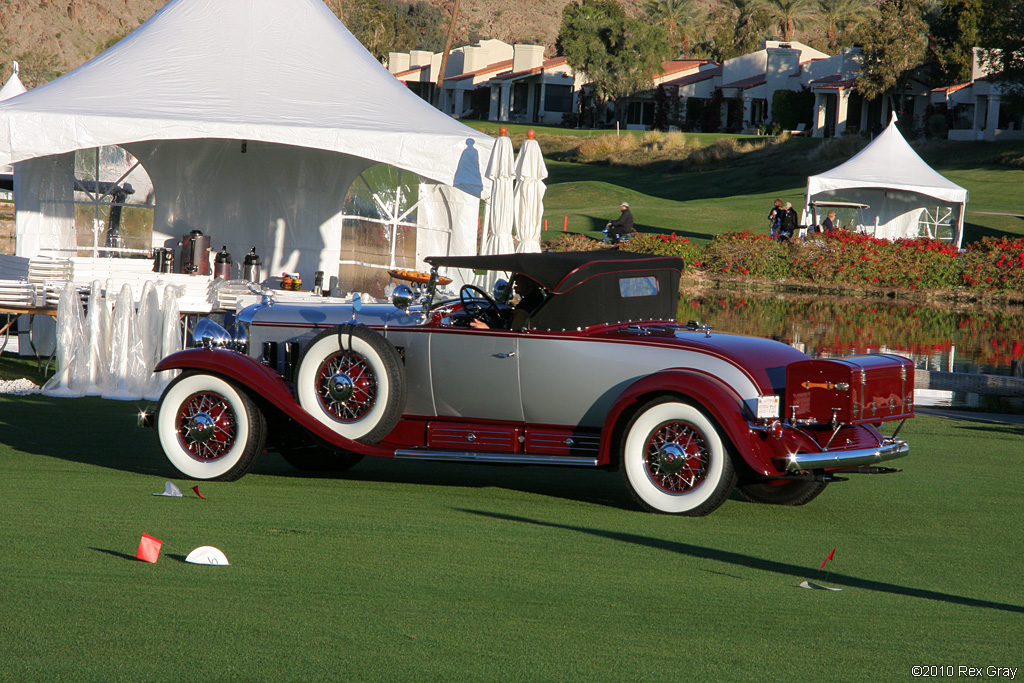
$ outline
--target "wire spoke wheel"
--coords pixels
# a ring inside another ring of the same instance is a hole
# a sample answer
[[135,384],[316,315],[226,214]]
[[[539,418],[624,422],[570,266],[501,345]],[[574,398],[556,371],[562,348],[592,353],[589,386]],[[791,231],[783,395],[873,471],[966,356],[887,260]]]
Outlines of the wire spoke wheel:
[[[404,411],[407,391],[404,367],[394,346],[381,334],[363,325],[346,324],[324,330],[311,340],[301,356],[295,380],[295,395],[302,408],[337,435],[346,439],[375,443],[383,438],[395,427]],[[344,448],[344,442],[340,441],[334,445]]]
[[320,404],[324,411],[340,422],[352,422],[363,418],[373,407],[377,399],[378,386],[375,374],[365,358],[353,352],[343,352],[330,357],[321,365],[317,381],[317,390]]
[[646,463],[647,473],[655,485],[669,493],[684,493],[693,489],[705,479],[708,473],[709,457],[707,444],[701,434],[691,424],[684,422],[670,422],[663,425],[652,434],[648,442]]
[[727,447],[727,441],[716,424],[698,407],[666,395],[651,401],[639,409],[626,427],[622,444],[621,467],[628,490],[643,509],[654,512],[691,516],[704,516],[717,509],[728,497],[736,481],[736,476]]
[[197,460],[206,461],[217,460],[229,452],[235,442],[237,434],[237,417],[231,407],[223,397],[209,392],[202,392],[194,395],[181,404],[178,417],[178,433],[182,447]]
[[263,414],[243,388],[222,377],[191,370],[181,375],[169,384],[162,395],[156,416],[155,427],[162,451],[169,464],[184,477],[202,480],[233,481],[244,475],[262,452],[265,440],[266,423]]

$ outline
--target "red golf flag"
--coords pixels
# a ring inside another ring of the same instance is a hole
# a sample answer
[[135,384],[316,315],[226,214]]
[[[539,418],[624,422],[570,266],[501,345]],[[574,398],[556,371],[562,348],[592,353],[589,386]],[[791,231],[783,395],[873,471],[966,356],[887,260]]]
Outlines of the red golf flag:
[[206,499],[204,495],[200,493],[198,484],[191,488],[196,494],[196,495],[202,499]]
[[137,553],[137,558],[146,562],[153,563],[157,562],[162,544],[160,540],[143,533]]
[[821,564],[819,568],[819,570],[823,569],[828,561],[832,560],[834,558],[835,548],[833,548],[829,554]]

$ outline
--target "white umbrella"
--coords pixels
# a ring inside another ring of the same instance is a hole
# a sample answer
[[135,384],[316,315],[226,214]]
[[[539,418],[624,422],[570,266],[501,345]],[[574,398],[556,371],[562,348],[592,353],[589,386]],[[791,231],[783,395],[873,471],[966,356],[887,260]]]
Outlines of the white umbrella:
[[486,175],[490,184],[489,223],[486,239],[481,253],[488,254],[513,253],[515,249],[512,233],[514,221],[514,195],[513,191],[514,173],[514,154],[510,138],[502,134],[494,147]]
[[515,173],[517,182],[514,193],[515,197],[515,224],[518,241],[517,253],[541,252],[540,241],[542,229],[543,199],[546,189],[544,181],[548,174],[539,145],[534,138],[532,129],[521,148],[517,159]]

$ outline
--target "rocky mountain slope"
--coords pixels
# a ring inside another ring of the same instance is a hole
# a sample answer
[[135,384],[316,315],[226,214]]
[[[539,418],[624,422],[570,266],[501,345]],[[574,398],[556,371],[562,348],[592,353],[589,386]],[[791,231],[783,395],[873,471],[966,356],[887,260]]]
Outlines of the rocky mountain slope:
[[[166,0],[0,0],[0,84],[11,74],[11,60],[19,59],[22,79],[29,88],[46,82],[76,67],[101,52],[142,23],[164,5]],[[570,0],[461,0],[457,28],[456,45],[483,38],[493,37],[508,42],[526,42],[553,46],[561,20],[562,9]],[[339,6],[343,15],[355,0],[331,0],[327,3],[336,11]],[[452,0],[428,0],[443,11],[445,18],[450,16]],[[640,5],[640,0],[623,0],[622,4],[632,11]]]

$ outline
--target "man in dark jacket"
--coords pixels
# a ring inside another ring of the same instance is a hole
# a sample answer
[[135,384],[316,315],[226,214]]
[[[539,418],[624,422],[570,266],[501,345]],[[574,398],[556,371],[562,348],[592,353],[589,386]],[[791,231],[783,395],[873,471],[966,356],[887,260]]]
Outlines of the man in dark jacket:
[[788,240],[792,238],[798,227],[798,215],[792,206],[790,202],[786,202],[778,239],[782,241]]
[[628,203],[624,202],[620,205],[621,214],[617,219],[608,223],[606,227],[605,231],[611,244],[617,244],[621,242],[623,238],[631,235],[634,231],[634,221]]

